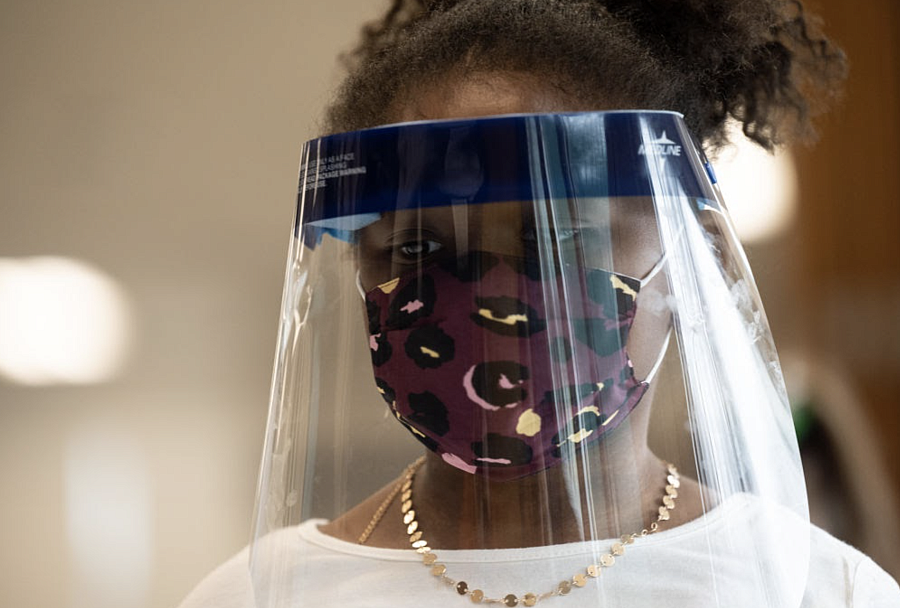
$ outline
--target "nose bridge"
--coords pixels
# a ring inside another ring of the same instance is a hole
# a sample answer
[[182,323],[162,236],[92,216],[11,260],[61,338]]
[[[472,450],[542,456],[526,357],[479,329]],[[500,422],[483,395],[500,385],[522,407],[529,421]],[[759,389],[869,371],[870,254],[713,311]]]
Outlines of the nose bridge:
[[518,203],[501,203],[481,205],[471,216],[472,220],[469,224],[469,238],[472,248],[502,255],[521,257],[525,254],[525,241],[528,225],[526,216],[528,211],[527,205]]

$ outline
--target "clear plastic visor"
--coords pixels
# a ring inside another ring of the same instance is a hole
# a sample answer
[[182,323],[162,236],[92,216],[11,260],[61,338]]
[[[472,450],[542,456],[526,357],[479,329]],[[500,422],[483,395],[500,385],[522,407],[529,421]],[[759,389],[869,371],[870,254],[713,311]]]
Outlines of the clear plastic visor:
[[[659,130],[645,128],[627,160],[647,182],[646,192],[621,193],[610,176],[622,169],[608,133],[599,151],[584,150],[584,139],[569,137],[564,151],[598,158],[599,173],[572,175],[579,165],[552,150],[538,127],[521,147],[528,162],[531,197],[476,200],[484,188],[476,162],[496,148],[453,138],[442,140],[444,190],[457,191],[457,200],[416,204],[409,181],[442,183],[427,171],[410,171],[432,152],[410,153],[394,208],[375,208],[359,194],[365,187],[317,180],[312,188],[343,188],[343,215],[304,218],[303,199],[289,259],[267,439],[258,499],[251,568],[257,605],[463,606],[469,603],[640,606],[668,597],[677,606],[797,606],[805,590],[808,541],[805,494],[797,449],[774,348],[754,284],[716,191],[688,137],[661,136],[689,159],[635,152],[641,143],[659,145]],[[586,192],[577,182],[603,173],[606,193]],[[704,180],[703,196],[690,195],[684,166],[693,180]]]

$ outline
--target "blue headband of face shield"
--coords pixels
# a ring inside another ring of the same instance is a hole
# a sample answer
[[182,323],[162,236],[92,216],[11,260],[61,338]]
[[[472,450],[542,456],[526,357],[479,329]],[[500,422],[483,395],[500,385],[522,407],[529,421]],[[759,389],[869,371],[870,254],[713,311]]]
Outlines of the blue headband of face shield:
[[[314,248],[325,234],[352,243],[358,230],[376,221],[383,212],[437,206],[532,200],[576,200],[580,198],[647,196],[670,192],[675,183],[682,196],[704,206],[716,205],[712,185],[716,182],[710,165],[694,145],[679,113],[652,111],[523,115],[401,124],[329,136],[308,142],[303,151],[295,231],[307,247]],[[667,184],[658,183],[660,174],[666,176]]]

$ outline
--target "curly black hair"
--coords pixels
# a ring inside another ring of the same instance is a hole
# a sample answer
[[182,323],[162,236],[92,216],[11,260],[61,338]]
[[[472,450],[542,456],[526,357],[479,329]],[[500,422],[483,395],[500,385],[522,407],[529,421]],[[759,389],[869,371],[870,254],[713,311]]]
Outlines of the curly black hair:
[[349,73],[326,114],[326,128],[330,131],[356,130],[396,120],[397,105],[419,88],[454,75],[501,73],[534,75],[579,107],[625,107],[675,110],[683,113],[690,128],[712,149],[726,143],[729,118],[741,122],[744,134],[768,150],[793,139],[810,139],[814,133],[810,119],[835,93],[846,74],[846,59],[841,49],[824,37],[799,0],[394,0],[381,19],[365,25],[359,45],[344,57]]

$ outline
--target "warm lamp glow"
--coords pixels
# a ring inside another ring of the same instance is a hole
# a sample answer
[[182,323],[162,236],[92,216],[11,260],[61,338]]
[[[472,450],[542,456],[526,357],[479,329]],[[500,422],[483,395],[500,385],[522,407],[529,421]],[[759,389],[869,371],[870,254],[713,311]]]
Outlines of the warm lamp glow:
[[795,166],[789,151],[780,151],[773,155],[749,140],[736,128],[730,133],[734,145],[722,151],[713,163],[724,198],[739,237],[745,243],[759,242],[785,231],[796,215],[798,185]]
[[0,258],[0,375],[15,382],[32,385],[97,383],[110,379],[121,367],[127,348],[130,326],[127,302],[121,289],[107,274],[83,262],[61,257],[34,257],[30,258]]

